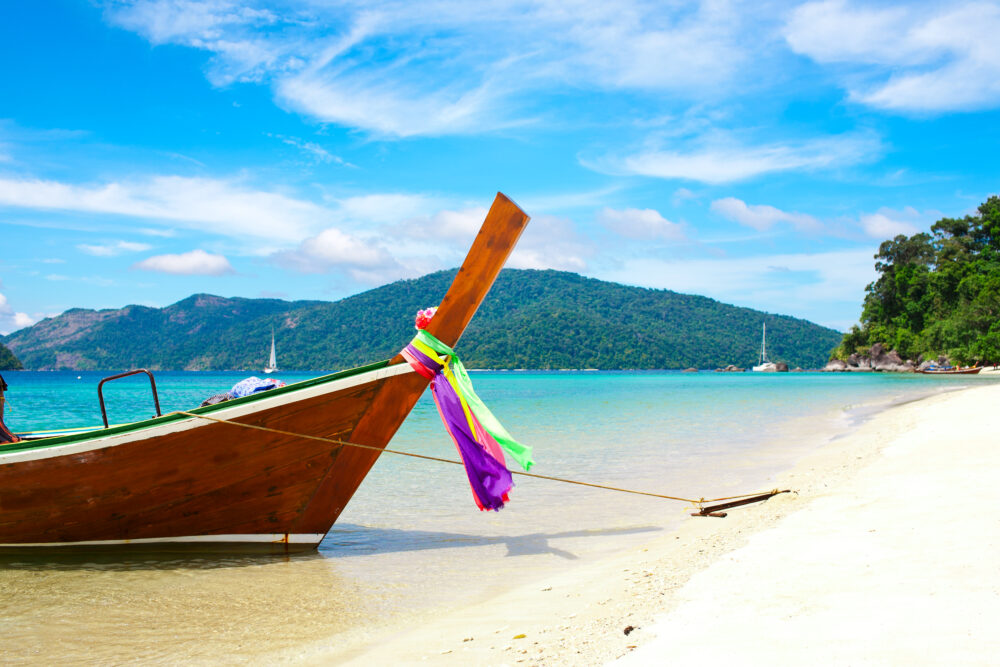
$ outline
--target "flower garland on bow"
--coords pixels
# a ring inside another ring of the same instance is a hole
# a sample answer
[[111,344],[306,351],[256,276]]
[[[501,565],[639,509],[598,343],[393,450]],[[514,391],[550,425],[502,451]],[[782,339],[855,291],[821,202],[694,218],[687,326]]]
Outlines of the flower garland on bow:
[[411,343],[400,352],[414,370],[431,381],[432,394],[440,416],[462,459],[477,506],[482,510],[500,510],[508,500],[508,493],[513,486],[512,476],[506,466],[504,451],[527,471],[533,464],[530,448],[515,440],[489,410],[476,394],[465,367],[452,349],[425,330],[437,308],[418,311],[416,319],[417,334]]

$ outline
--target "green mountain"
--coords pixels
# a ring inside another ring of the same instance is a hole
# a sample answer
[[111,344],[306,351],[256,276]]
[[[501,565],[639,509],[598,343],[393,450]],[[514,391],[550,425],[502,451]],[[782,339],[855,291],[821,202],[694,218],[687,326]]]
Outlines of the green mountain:
[[[71,310],[9,335],[4,341],[30,369],[51,369],[261,369],[266,361],[272,327],[277,341],[279,368],[325,370],[348,368],[391,357],[412,338],[415,311],[439,303],[456,273],[453,269],[387,285],[335,302],[229,298],[198,294],[162,309],[130,306],[117,310]],[[712,368],[729,364],[748,366],[756,363],[762,324],[767,322],[770,359],[808,368],[822,367],[842,334],[806,321],[723,304],[708,298],[609,283],[566,272],[504,269],[457,348],[468,368],[569,368],[628,369]]]
[[14,355],[4,344],[0,343],[0,371],[7,370],[20,370],[22,366],[21,362]]

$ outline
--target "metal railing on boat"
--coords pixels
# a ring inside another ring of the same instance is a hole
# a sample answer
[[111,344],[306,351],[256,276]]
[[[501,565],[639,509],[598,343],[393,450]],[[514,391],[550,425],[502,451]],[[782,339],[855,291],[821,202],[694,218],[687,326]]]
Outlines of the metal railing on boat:
[[107,377],[101,380],[98,385],[98,393],[104,428],[109,428],[109,424],[103,394],[103,385],[107,382],[142,373],[146,374],[149,378],[157,417],[162,415],[158,398],[155,380],[151,372],[145,369],[138,369]]

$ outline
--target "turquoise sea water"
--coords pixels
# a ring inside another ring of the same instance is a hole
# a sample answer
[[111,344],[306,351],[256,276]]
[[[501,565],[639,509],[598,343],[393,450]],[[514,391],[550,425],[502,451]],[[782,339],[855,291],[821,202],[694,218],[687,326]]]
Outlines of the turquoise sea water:
[[[21,558],[0,562],[0,634],[32,655],[58,660],[87,645],[85,637],[100,633],[104,653],[94,659],[171,661],[229,656],[236,660],[311,655],[370,643],[384,627],[479,600],[506,589],[614,553],[664,534],[687,516],[685,504],[518,477],[510,505],[498,514],[477,511],[460,467],[383,455],[316,554],[282,559],[243,557],[144,559],[128,556],[65,562]],[[687,497],[715,497],[772,488],[774,476],[807,452],[850,428],[852,421],[887,405],[954,388],[993,381],[991,377],[937,377],[891,374],[607,372],[472,372],[478,393],[515,436],[534,447],[537,473]],[[7,423],[14,431],[100,424],[96,387],[104,373],[18,372],[4,374],[10,385]],[[156,372],[162,412],[193,407],[206,397],[229,388],[247,373]],[[423,397],[392,443],[394,448],[453,458],[455,453],[428,396]],[[147,380],[138,377],[105,385],[111,423],[151,416],[152,403]],[[274,376],[291,383],[314,374],[279,373]],[[158,641],[166,634],[173,638],[169,648]]]

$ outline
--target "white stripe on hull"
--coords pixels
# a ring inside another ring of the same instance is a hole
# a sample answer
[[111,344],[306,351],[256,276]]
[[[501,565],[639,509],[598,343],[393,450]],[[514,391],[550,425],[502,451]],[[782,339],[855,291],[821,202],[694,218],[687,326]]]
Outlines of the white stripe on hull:
[[318,544],[323,538],[325,534],[248,534],[206,535],[150,538],[117,540],[103,540],[68,542],[16,543],[0,543],[0,548],[41,547],[68,547],[91,546],[170,543],[237,543],[260,544]]
[[[197,418],[189,418],[184,420],[89,440],[83,442],[0,454],[0,465],[52,458],[98,450],[194,429],[217,423]],[[381,368],[336,380],[273,396],[215,411],[209,415],[215,418],[228,420],[303,400],[347,389],[414,371],[408,364],[403,363]]]

